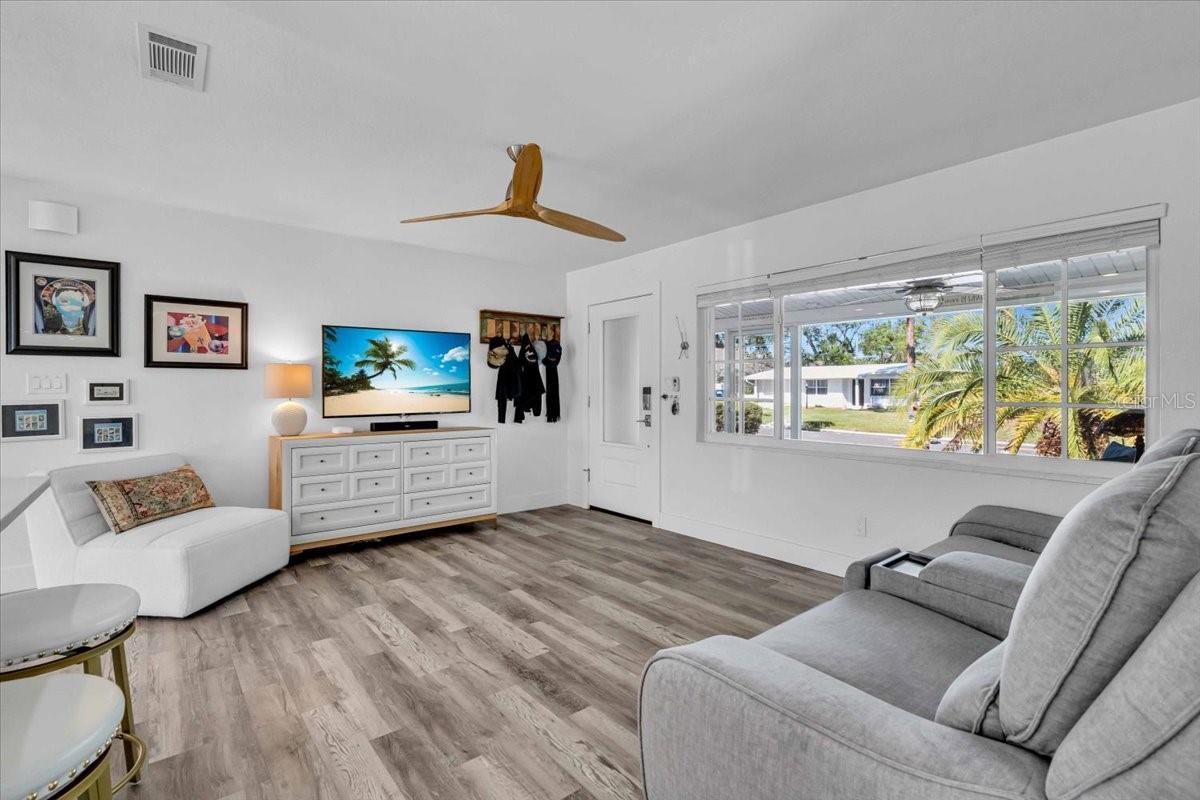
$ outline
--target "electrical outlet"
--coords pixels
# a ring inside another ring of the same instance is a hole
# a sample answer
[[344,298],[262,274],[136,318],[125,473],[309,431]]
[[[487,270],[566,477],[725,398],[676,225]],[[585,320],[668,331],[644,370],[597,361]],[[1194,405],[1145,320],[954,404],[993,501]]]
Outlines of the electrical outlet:
[[67,390],[67,375],[63,373],[27,373],[27,394],[65,394]]
[[868,536],[867,527],[867,516],[862,516],[857,520],[856,527],[856,535],[864,538]]

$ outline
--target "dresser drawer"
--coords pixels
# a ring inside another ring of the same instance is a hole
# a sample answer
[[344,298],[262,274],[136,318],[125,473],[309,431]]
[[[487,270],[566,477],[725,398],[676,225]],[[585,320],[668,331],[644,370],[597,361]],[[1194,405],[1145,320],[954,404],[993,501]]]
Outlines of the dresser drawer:
[[485,461],[471,464],[454,464],[449,467],[451,485],[456,487],[486,484],[490,483],[491,478],[490,463]]
[[468,489],[455,489],[438,492],[411,494],[404,495],[405,510],[404,517],[409,518],[445,514],[467,509],[488,507],[491,503],[490,486],[481,486]]
[[347,476],[350,489],[350,497],[355,499],[396,495],[401,494],[401,471],[397,469],[366,472],[356,472]]
[[404,467],[410,467],[437,464],[444,464],[450,462],[450,440],[430,440],[428,441],[408,442],[404,443]]
[[348,451],[346,447],[316,447],[296,448],[292,450],[292,477],[299,477],[311,475],[334,474],[348,471]]
[[436,465],[421,467],[408,467],[404,469],[404,491],[423,491],[448,488],[452,486],[450,475],[451,468],[445,465]]
[[395,520],[400,518],[400,497],[390,497],[376,500],[353,501],[330,507],[305,507],[294,509],[292,513],[292,535],[301,535],[345,528],[350,528]]
[[400,447],[395,444],[367,444],[363,445],[350,445],[349,450],[349,461],[351,470],[376,470],[400,467],[401,463]]
[[490,440],[486,438],[471,438],[473,439],[452,440],[451,445],[451,462],[457,462],[483,461],[490,458]]
[[349,499],[349,483],[347,475],[339,475],[302,477],[293,479],[291,499],[292,505],[304,505],[331,502]]

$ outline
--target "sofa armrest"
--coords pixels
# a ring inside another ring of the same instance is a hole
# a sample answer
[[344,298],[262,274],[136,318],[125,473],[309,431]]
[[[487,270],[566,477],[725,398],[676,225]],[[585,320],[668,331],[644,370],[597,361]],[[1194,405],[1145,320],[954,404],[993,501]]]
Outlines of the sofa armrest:
[[1038,553],[1042,551],[1062,518],[1057,516],[1011,507],[991,505],[982,505],[971,509],[952,525],[950,535],[967,535],[991,540]]
[[1005,559],[978,553],[954,551],[935,558],[916,575],[903,573],[876,565],[871,568],[870,586],[872,590],[884,592],[932,610],[1001,639],[1007,636],[1018,597],[1033,567]]
[[638,713],[646,800],[773,800],[784,797],[860,800],[864,798],[921,798],[928,800],[962,800],[983,798],[1042,799],[1048,761],[1020,748],[936,723],[895,707],[808,666],[752,642],[721,635],[690,645],[660,652],[649,662],[643,675]]
[[1031,566],[1001,558],[973,552],[954,551],[935,558],[921,570],[919,577],[921,581],[958,593],[1015,609],[1017,600],[1032,570]]
[[845,573],[843,591],[861,590],[869,587],[869,578],[871,566],[899,553],[899,549],[893,547],[854,562],[850,564]]

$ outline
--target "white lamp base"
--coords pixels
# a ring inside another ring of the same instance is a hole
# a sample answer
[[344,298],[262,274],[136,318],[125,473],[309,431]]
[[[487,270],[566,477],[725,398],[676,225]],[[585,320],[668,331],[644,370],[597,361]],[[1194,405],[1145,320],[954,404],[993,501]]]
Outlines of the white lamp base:
[[272,423],[279,436],[292,436],[302,433],[307,423],[307,412],[302,405],[294,401],[288,400],[276,407],[272,414]]

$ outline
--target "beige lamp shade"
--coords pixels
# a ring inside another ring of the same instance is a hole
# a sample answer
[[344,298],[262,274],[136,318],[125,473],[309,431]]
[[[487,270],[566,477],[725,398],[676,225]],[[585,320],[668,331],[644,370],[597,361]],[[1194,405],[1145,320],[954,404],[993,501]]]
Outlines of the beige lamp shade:
[[313,374],[311,366],[307,364],[275,363],[266,365],[265,372],[265,397],[272,398],[294,398],[301,397],[306,398],[312,395]]

